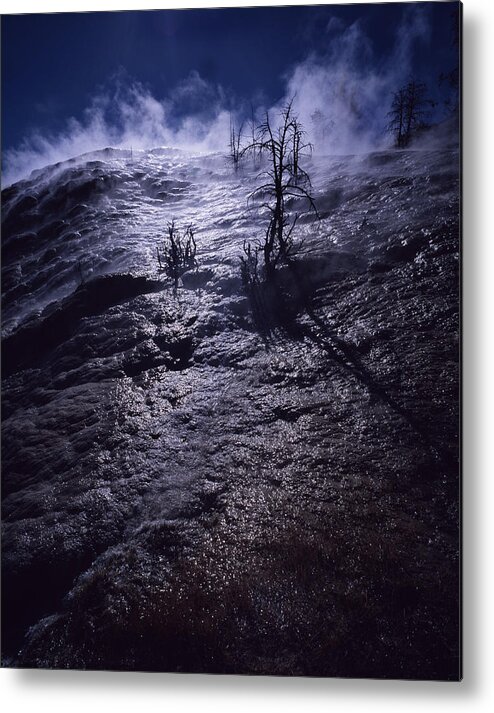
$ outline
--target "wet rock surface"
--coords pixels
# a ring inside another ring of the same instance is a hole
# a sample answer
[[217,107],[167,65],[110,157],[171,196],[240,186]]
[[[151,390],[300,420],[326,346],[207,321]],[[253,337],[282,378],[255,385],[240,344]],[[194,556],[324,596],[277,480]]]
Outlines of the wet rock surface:
[[[311,172],[320,219],[301,215],[300,236],[305,241],[295,269],[280,272],[278,308],[269,308],[261,325],[255,321],[239,278],[238,259],[244,239],[261,236],[265,218],[246,203],[257,172],[232,173],[221,157],[155,151],[130,162],[123,152],[106,152],[48,169],[3,191],[3,416],[2,439],[3,661],[18,666],[456,679],[458,672],[458,154],[445,151],[391,153],[314,161]],[[157,272],[156,243],[172,216],[197,225],[199,270],[187,273],[177,291]]]

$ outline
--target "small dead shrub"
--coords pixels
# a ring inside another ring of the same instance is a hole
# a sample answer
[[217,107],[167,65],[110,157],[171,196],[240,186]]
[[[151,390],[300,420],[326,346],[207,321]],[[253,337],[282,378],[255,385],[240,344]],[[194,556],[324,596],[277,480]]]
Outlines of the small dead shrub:
[[171,221],[167,226],[167,232],[162,246],[157,246],[157,257],[160,270],[173,280],[174,288],[177,289],[179,281],[183,274],[188,271],[197,267],[196,253],[197,249],[192,226],[190,225],[182,232],[175,226],[175,221]]

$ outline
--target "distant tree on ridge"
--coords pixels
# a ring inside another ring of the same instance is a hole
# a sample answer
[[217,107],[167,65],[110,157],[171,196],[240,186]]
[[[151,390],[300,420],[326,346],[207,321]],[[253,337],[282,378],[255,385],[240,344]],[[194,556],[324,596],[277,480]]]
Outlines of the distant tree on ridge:
[[426,120],[429,114],[428,107],[433,106],[433,102],[426,97],[426,85],[411,79],[406,85],[394,93],[390,112],[388,113],[389,121],[387,130],[394,135],[396,148],[403,148],[408,146],[413,136],[421,129],[425,128],[426,124]]

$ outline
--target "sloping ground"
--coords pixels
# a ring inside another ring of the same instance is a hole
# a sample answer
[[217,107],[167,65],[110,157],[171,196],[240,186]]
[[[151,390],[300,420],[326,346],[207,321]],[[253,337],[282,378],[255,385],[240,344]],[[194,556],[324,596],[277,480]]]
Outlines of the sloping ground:
[[[458,191],[455,151],[382,153],[359,159],[315,160],[312,171],[320,218],[300,216],[304,248],[294,269],[280,273],[275,302],[267,294],[262,319],[255,322],[239,278],[238,258],[244,238],[262,234],[263,216],[245,208],[256,171],[234,174],[217,158],[155,152],[130,165],[115,152],[100,160],[53,168],[4,192],[3,255],[3,651],[6,664],[26,666],[453,679],[458,678]],[[155,245],[164,221],[173,216],[198,224],[199,271],[187,274],[177,294],[156,274]]]

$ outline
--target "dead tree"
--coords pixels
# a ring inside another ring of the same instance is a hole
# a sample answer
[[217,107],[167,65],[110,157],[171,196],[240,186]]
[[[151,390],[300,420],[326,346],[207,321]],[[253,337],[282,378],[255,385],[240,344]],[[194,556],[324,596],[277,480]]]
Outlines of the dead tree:
[[258,287],[261,281],[260,279],[259,266],[259,253],[262,247],[258,244],[253,244],[244,240],[243,249],[244,255],[240,256],[241,266],[241,277],[243,285],[247,289]]
[[406,97],[406,93],[405,89],[400,89],[394,94],[390,112],[387,114],[390,119],[386,130],[394,135],[395,145],[398,148],[402,148],[406,145],[405,130]]
[[406,105],[406,126],[405,131],[409,141],[413,134],[419,130],[425,128],[427,124],[426,120],[430,114],[429,109],[434,103],[426,97],[426,84],[412,81],[407,84],[406,95],[407,102]]
[[167,233],[162,247],[157,246],[157,257],[160,271],[162,271],[173,280],[174,289],[176,290],[180,279],[185,272],[196,267],[197,267],[196,255],[197,249],[192,226],[188,226],[182,234],[175,226],[175,221],[172,220],[167,226]]
[[410,80],[407,85],[394,93],[390,112],[387,114],[390,119],[387,130],[394,135],[396,148],[406,148],[415,134],[426,127],[426,120],[429,115],[429,108],[434,105],[432,101],[426,97],[426,84],[414,81],[416,80]]
[[293,175],[296,181],[298,179],[299,171],[300,151],[310,146],[312,151],[312,146],[309,144],[302,144],[303,138],[305,133],[298,121],[296,117],[293,120],[292,142],[293,164]]
[[280,124],[275,130],[272,125],[268,112],[264,121],[257,129],[255,140],[242,150],[242,155],[248,152],[259,152],[266,158],[269,167],[259,175],[266,180],[252,192],[251,198],[259,197],[267,199],[261,204],[271,213],[262,248],[264,257],[264,266],[267,279],[273,278],[277,265],[283,261],[287,262],[293,257],[294,251],[293,232],[298,216],[291,217],[287,208],[288,199],[303,199],[317,215],[317,211],[311,192],[311,183],[308,173],[301,167],[301,162],[313,146],[304,140],[305,133],[293,112],[291,102],[281,111]]
[[[251,115],[249,124],[250,128],[250,135],[249,139],[250,143],[250,146],[254,146],[257,140],[258,136],[258,125],[253,104],[251,102]],[[261,162],[262,156],[262,151],[259,147],[259,150],[253,149],[249,152],[252,154],[253,164],[255,168]]]
[[243,125],[242,123],[237,131],[234,121],[230,115],[230,158],[236,171],[238,169],[241,153],[241,145]]
[[316,142],[324,142],[334,129],[335,123],[324,115],[320,109],[316,109],[311,115],[312,132],[315,138]]

